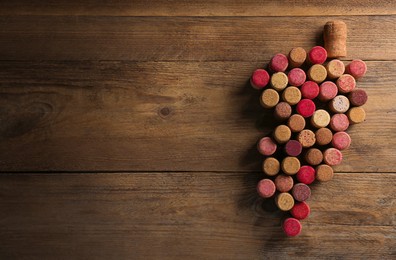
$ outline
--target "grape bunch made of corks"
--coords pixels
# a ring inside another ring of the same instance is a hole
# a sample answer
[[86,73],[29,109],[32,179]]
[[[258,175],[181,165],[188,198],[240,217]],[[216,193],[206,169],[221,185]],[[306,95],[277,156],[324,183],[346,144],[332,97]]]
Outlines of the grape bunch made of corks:
[[337,58],[346,56],[346,41],[347,33],[346,24],[341,21],[330,21],[324,27],[324,47],[316,46],[307,52],[301,47],[293,48],[287,56],[280,53],[273,56],[267,69],[256,69],[250,79],[252,87],[261,91],[260,102],[265,109],[271,109],[279,123],[270,136],[266,136],[260,139],[257,146],[260,153],[264,156],[263,166],[264,178],[257,184],[257,191],[260,196],[267,199],[274,198],[277,206],[281,211],[290,212],[289,216],[282,223],[283,230],[287,236],[296,236],[300,234],[302,229],[301,221],[309,216],[310,208],[307,202],[311,195],[310,185],[315,181],[322,182],[330,181],[334,174],[332,167],[341,163],[343,158],[342,151],[351,145],[351,137],[346,131],[351,124],[358,124],[365,120],[366,113],[362,106],[367,102],[367,93],[362,89],[357,87],[356,81],[365,75],[367,68],[365,63],[361,60],[354,60],[346,64]]

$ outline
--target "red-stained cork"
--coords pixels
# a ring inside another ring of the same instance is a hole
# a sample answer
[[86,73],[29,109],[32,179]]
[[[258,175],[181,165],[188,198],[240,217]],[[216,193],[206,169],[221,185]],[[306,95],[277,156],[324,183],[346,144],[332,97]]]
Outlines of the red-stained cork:
[[344,74],[338,78],[336,82],[338,89],[339,92],[342,93],[348,93],[355,89],[356,85],[356,82],[354,77],[348,74]]
[[363,89],[357,88],[356,89],[349,93],[348,97],[350,102],[353,106],[360,106],[364,105],[367,101],[368,97],[367,93]]
[[286,102],[279,102],[276,106],[274,111],[274,115],[277,119],[282,121],[287,119],[291,116],[292,110],[291,106]]
[[290,70],[288,74],[288,81],[290,85],[295,86],[301,86],[306,80],[306,75],[304,71],[302,69],[298,68],[293,68],[295,69]]
[[293,187],[294,182],[292,177],[284,174],[280,174],[275,178],[274,182],[277,190],[281,192],[286,192],[290,191]]
[[295,157],[301,154],[302,150],[302,146],[301,143],[296,140],[289,140],[286,144],[284,148],[285,152],[288,156],[292,156]]
[[336,79],[343,75],[345,71],[345,66],[343,62],[337,59],[335,59],[328,62],[325,67],[326,67],[327,73],[328,78],[332,79]]
[[275,153],[277,146],[275,142],[269,137],[264,137],[259,141],[258,146],[258,150],[262,155],[269,156]]
[[289,54],[289,64],[291,68],[294,68],[299,67],[305,62],[307,55],[306,51],[302,48],[301,47],[297,47],[292,49]]
[[323,102],[324,102],[328,101],[332,99],[336,96],[338,92],[338,88],[336,84],[330,81],[325,81],[320,85],[318,98]]
[[270,62],[269,67],[272,71],[277,72],[283,72],[287,69],[288,65],[288,58],[283,54],[279,53],[275,55],[274,55]]
[[306,99],[312,99],[316,98],[319,94],[319,86],[316,82],[312,81],[306,81],[301,87],[300,89],[302,97]]
[[327,57],[327,53],[326,49],[320,46],[315,46],[309,51],[308,55],[309,61],[313,64],[322,64],[326,61]]
[[347,37],[347,28],[346,24],[342,21],[338,20],[333,20],[335,21],[330,21],[325,24],[324,29],[323,35],[324,39],[324,45],[327,52],[329,58],[344,57],[347,55],[346,43]]
[[348,117],[344,114],[334,114],[331,118],[330,123],[330,127],[334,132],[344,131],[348,129],[350,123]]
[[263,69],[258,69],[253,72],[253,73],[250,80],[251,86],[256,89],[261,89],[265,87],[266,87],[269,82],[270,77],[267,71]]
[[309,205],[305,202],[299,202],[301,203],[296,203],[293,207],[290,212],[293,217],[299,220],[302,220],[307,218],[308,217],[310,213],[310,209]]
[[324,157],[324,161],[327,165],[332,166],[339,165],[342,161],[343,157],[341,151],[335,148],[328,148],[328,149],[324,151],[323,155]]
[[315,179],[315,170],[314,168],[310,166],[304,165],[305,166],[301,166],[300,170],[297,173],[296,177],[298,181],[307,185],[312,183]]
[[331,130],[327,128],[319,128],[315,133],[316,143],[319,145],[326,145],[330,143],[332,141],[332,137],[333,135]]
[[333,147],[339,150],[343,150],[349,148],[351,143],[351,138],[348,133],[344,132],[338,132],[333,135],[332,143]]
[[258,183],[257,187],[257,191],[260,196],[264,198],[268,198],[272,197],[275,193],[276,189],[276,187],[273,181],[269,179],[263,179]]
[[300,234],[302,230],[302,226],[300,222],[295,218],[287,218],[283,223],[282,227],[284,232],[287,236],[292,237],[296,236]]
[[312,100],[308,99],[303,99],[297,104],[296,109],[298,113],[299,114],[304,117],[310,117],[314,113],[316,108],[315,104]]
[[308,185],[307,185],[303,183],[298,183],[294,185],[292,189],[292,194],[295,200],[300,202],[305,201],[309,199],[311,195],[311,190]]
[[365,62],[361,60],[353,60],[352,62],[348,64],[346,68],[346,72],[351,75],[356,79],[358,79],[364,76],[365,75],[367,71],[367,67]]

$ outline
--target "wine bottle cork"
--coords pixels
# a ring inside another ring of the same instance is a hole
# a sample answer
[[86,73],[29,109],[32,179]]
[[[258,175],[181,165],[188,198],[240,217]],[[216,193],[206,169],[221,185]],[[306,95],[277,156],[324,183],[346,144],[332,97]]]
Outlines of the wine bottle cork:
[[314,82],[319,83],[323,82],[326,78],[327,76],[327,72],[326,68],[322,65],[318,64],[314,64],[316,65],[311,66],[308,71],[307,74],[309,79]]
[[312,116],[316,109],[316,105],[315,104],[312,100],[308,99],[303,99],[297,104],[296,109],[297,113],[304,117],[308,117]]
[[288,78],[286,74],[282,72],[277,72],[272,75],[270,81],[271,85],[275,90],[280,91],[284,89],[285,89],[288,84]]
[[275,179],[274,182],[277,190],[281,192],[286,192],[290,191],[293,187],[294,182],[292,177],[288,175],[283,174],[279,174]]
[[315,144],[316,140],[315,133],[308,129],[304,129],[298,134],[297,139],[301,144],[303,148],[307,148],[312,146]]
[[344,132],[338,132],[333,135],[332,143],[333,147],[339,150],[343,150],[349,148],[351,143],[351,138],[348,133]]
[[305,201],[309,199],[311,195],[311,190],[308,185],[307,185],[303,183],[298,183],[294,185],[292,189],[292,194],[295,200],[301,202]]
[[288,120],[287,126],[288,125],[292,132],[298,132],[302,131],[305,127],[306,123],[304,117],[298,114],[293,114]]
[[348,98],[342,95],[338,95],[329,102],[329,107],[332,112],[337,113],[344,113],[349,110],[350,104]]
[[301,89],[301,96],[305,99],[311,99],[311,100],[315,98],[319,95],[319,87],[317,83],[313,81],[307,81],[301,86],[300,91]]
[[275,153],[277,146],[275,142],[269,137],[263,137],[258,143],[258,150],[262,155],[269,156]]
[[330,123],[330,127],[333,131],[337,132],[342,131],[346,131],[348,128],[350,123],[348,117],[344,114],[334,114],[331,118]]
[[307,55],[306,51],[302,48],[301,47],[297,47],[292,49],[289,54],[289,65],[292,69],[293,68],[299,67],[305,62]]
[[327,53],[326,49],[320,46],[315,46],[309,51],[308,56],[309,61],[313,64],[322,64],[326,61],[327,57]]
[[325,145],[329,144],[332,140],[332,137],[333,135],[331,130],[327,128],[320,128],[315,132],[315,136],[316,142],[318,145]]
[[357,88],[356,88],[351,92],[350,92],[348,96],[350,103],[354,106],[360,106],[364,105],[367,101],[368,97],[367,93],[363,89]]
[[305,159],[308,164],[315,166],[321,164],[323,160],[323,154],[319,149],[315,148],[311,148],[310,150],[309,148],[305,154]]
[[263,69],[258,69],[253,72],[253,73],[250,80],[251,86],[256,89],[261,89],[266,87],[269,82],[270,77],[267,71]]
[[347,56],[346,42],[347,36],[347,29],[346,25],[343,21],[337,20],[333,20],[335,21],[330,21],[325,24],[324,29],[324,46],[327,51],[328,57],[332,58],[343,57]]
[[282,160],[281,167],[282,170],[285,174],[292,175],[296,174],[300,168],[300,162],[298,158],[289,156],[290,157],[286,157]]
[[330,115],[326,110],[320,109],[314,112],[311,118],[311,123],[314,127],[319,128],[326,127],[330,122]]
[[273,137],[278,142],[276,143],[283,144],[290,140],[291,135],[291,131],[289,127],[285,125],[280,125],[276,127],[273,133]]
[[306,76],[305,71],[299,68],[293,68],[295,69],[291,69],[288,74],[288,81],[290,85],[295,86],[301,86],[306,80]]
[[279,102],[279,96],[278,92],[273,89],[265,89],[262,93],[260,100],[261,105],[265,108],[272,108],[276,106]]
[[357,124],[365,121],[366,115],[365,110],[361,107],[354,107],[350,109],[347,114],[349,121],[352,124]]
[[257,187],[257,191],[260,196],[264,198],[268,198],[272,197],[275,193],[276,189],[276,187],[273,181],[269,179],[263,179],[258,183]]
[[298,236],[301,232],[302,230],[302,226],[300,222],[295,218],[288,218],[283,222],[282,227],[282,228],[285,234],[290,237]]
[[308,185],[312,183],[315,179],[315,170],[313,167],[306,165],[305,165],[300,168],[296,175],[297,180],[301,183],[307,184]]
[[295,203],[295,204],[291,210],[290,212],[293,217],[299,220],[302,220],[307,218],[310,214],[310,209],[309,205],[305,202],[298,202],[300,203]]
[[318,97],[320,101],[325,102],[330,100],[334,98],[338,93],[338,88],[336,84],[330,81],[326,81],[322,83],[319,88],[319,93]]
[[283,72],[287,69],[288,65],[288,58],[283,54],[279,53],[275,55],[274,55],[271,60],[269,66],[270,69],[274,72]]
[[356,83],[355,78],[348,74],[344,74],[338,78],[336,82],[338,89],[339,92],[342,93],[348,93],[355,89],[356,85]]
[[322,164],[316,167],[316,180],[320,181],[321,182],[329,181],[333,178],[334,174],[333,168],[331,166],[324,164]]
[[326,65],[327,75],[329,79],[336,79],[343,75],[345,71],[345,66],[343,62],[337,59],[336,59],[329,61]]
[[301,94],[300,90],[296,87],[292,86],[286,87],[282,94],[282,100],[286,102],[291,105],[296,105],[301,99]]
[[324,161],[327,165],[332,166],[339,165],[342,161],[343,157],[341,151],[335,148],[327,148],[323,153]]
[[272,157],[267,157],[263,162],[263,171],[266,175],[270,176],[274,176],[278,174],[280,170],[280,163],[276,158]]
[[346,72],[351,75],[356,79],[359,79],[365,75],[367,71],[367,67],[365,62],[357,59],[358,60],[353,60],[352,62],[348,64],[346,68]]
[[292,196],[292,195],[286,192],[281,192],[283,193],[279,193],[276,197],[275,202],[279,209],[283,211],[289,211],[294,205],[294,200]]
[[301,154],[302,150],[302,146],[301,143],[296,140],[289,140],[286,144],[284,148],[285,152],[288,156],[296,157]]
[[291,115],[292,111],[291,107],[288,103],[284,102],[279,102],[275,107],[274,114],[275,118],[276,118],[281,121],[284,120],[288,119]]

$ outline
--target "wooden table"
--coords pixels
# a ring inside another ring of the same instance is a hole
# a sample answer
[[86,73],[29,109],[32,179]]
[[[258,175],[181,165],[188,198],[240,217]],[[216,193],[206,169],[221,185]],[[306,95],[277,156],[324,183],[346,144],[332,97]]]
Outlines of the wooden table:
[[[389,259],[396,254],[395,208],[396,162],[396,4],[392,1],[332,1],[332,6],[326,1],[243,1],[172,1],[90,1],[64,0],[47,2],[16,0],[0,2],[0,213],[0,259],[254,259],[302,257]],[[287,53],[293,46],[308,49],[321,42],[321,33],[324,23],[335,18],[344,20],[349,28],[347,61],[357,57],[368,62],[368,74],[358,83],[369,93],[366,122],[349,128],[353,142],[331,183],[315,184],[310,202],[312,213],[309,219],[303,221],[303,232],[298,238],[285,238],[280,228],[281,214],[268,202],[258,198],[254,187],[263,174],[260,170],[263,158],[255,150],[256,140],[270,133],[275,124],[270,113],[259,107],[258,92],[249,87],[248,79],[254,69],[264,66],[275,52]]]

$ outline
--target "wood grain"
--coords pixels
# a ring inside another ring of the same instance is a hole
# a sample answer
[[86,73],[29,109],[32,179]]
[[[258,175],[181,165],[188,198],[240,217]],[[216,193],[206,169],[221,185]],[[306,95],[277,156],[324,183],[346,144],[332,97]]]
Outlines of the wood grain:
[[[319,17],[253,17],[246,18],[238,17],[111,17],[95,16],[91,17],[59,16],[0,16],[0,56],[2,60],[119,60],[142,61],[243,61],[256,62],[270,58],[277,52],[288,53],[292,47],[300,46],[308,49],[321,42],[323,25],[334,17],[323,16]],[[396,51],[394,44],[396,37],[396,16],[349,16],[344,19],[348,26],[348,57],[366,60],[396,60]]]
[[[267,62],[89,62],[0,62],[0,171],[7,171],[228,171],[259,171],[262,158],[256,151],[255,144],[259,138],[270,133],[276,122],[269,111],[262,109],[259,103],[259,93],[248,86],[248,79],[254,69]],[[395,62],[368,62],[368,74],[357,84],[368,91],[369,101],[365,106],[367,113],[367,122],[351,127],[352,147],[344,153],[345,161],[335,170],[351,172],[394,172],[396,138],[392,138],[396,129],[396,113],[393,101],[395,97]],[[381,157],[381,164],[371,163]],[[381,143],[377,140],[388,140]]]
[[88,174],[2,174],[0,185],[0,238],[2,242],[0,257],[4,259],[15,258],[44,259],[82,259],[86,258],[113,259],[160,259],[188,258],[193,259],[249,259],[299,257],[359,258],[363,256],[372,259],[390,259],[395,256],[395,196],[396,174],[373,174],[365,173],[351,174],[337,173],[333,181],[315,186],[310,201],[312,212],[310,218],[303,221],[303,234],[296,239],[288,239],[283,236],[279,224],[284,215],[274,210],[273,205],[258,198],[254,188],[261,174],[243,173],[161,173]]

